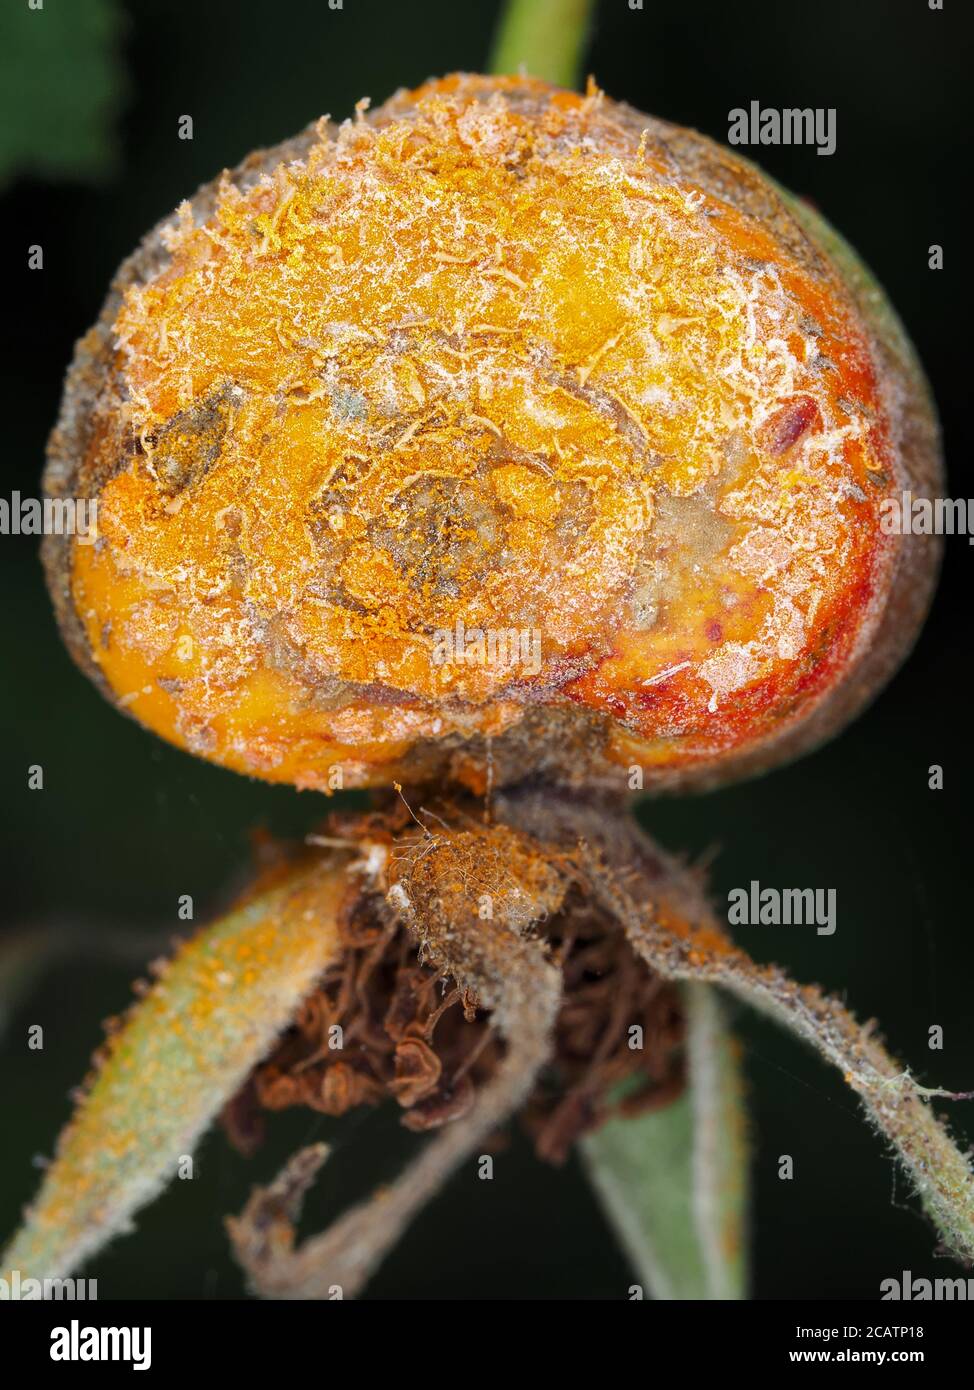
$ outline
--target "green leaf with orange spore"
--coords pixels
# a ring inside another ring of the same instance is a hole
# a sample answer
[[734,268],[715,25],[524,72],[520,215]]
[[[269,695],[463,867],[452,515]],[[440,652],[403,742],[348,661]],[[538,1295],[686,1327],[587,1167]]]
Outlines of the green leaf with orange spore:
[[319,860],[275,878],[236,909],[184,944],[108,1041],[103,1060],[58,1143],[56,1155],[22,1227],[0,1258],[0,1270],[38,1279],[65,1277],[115,1235],[129,1229],[132,1216],[167,1184],[218,1112],[268,1050],[339,948],[337,913],[347,882],[344,863]]

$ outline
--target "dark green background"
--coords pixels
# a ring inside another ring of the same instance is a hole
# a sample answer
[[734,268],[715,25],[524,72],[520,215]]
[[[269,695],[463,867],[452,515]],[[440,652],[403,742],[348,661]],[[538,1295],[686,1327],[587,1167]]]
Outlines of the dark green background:
[[[146,1],[125,5],[117,159],[100,184],[20,176],[6,196],[2,488],[34,495],[73,340],[93,321],[113,269],[150,225],[220,168],[292,133],[323,111],[343,119],[364,93],[376,100],[435,73],[483,66],[496,5],[449,0],[349,0],[335,13],[322,0]],[[697,853],[718,846],[712,877],[719,894],[747,881],[837,888],[840,926],[830,939],[801,928],[741,929],[746,948],[843,994],[862,1016],[878,1015],[890,1044],[933,1084],[974,1086],[970,999],[974,962],[969,905],[971,756],[968,659],[971,547],[952,538],[936,608],[912,659],[871,710],[831,746],[787,770],[719,795],[646,804],[640,815],[665,845]],[[960,217],[968,177],[970,29],[959,0],[932,14],[925,0],[647,2],[644,13],[631,13],[626,0],[602,0],[587,64],[610,95],[724,139],[729,109],[758,98],[764,105],[837,107],[838,153],[786,148],[757,151],[770,173],[813,200],[859,249],[889,289],[924,358],[942,411],[953,495],[974,493],[970,480],[969,234]],[[3,578],[3,911],[12,929],[58,921],[82,933],[98,923],[176,931],[176,896],[191,892],[199,915],[219,905],[249,859],[248,830],[259,824],[295,834],[321,817],[321,799],[249,782],[172,750],[111,710],[70,664],[55,631],[32,539],[0,537]],[[850,1093],[812,1057],[768,1026],[742,1016],[755,1138],[754,1289],[759,1298],[875,1298],[883,1276],[952,1273]],[[623,1297],[631,1278],[573,1162],[561,1171],[540,1167],[517,1139],[484,1185],[469,1165],[411,1230],[371,1286],[375,1297]],[[219,1216],[240,1207],[251,1182],[267,1178],[294,1144],[333,1133],[337,1149],[307,1216],[315,1224],[396,1171],[410,1143],[391,1114],[339,1123],[284,1115],[258,1157],[246,1164],[215,1134],[202,1147],[198,1181],[179,1184],[139,1218],[139,1237],[121,1241],[92,1266],[103,1296],[228,1297],[242,1287],[227,1254]],[[0,1056],[0,1236],[9,1231],[37,1182],[32,1156],[50,1151],[104,1017],[126,1003],[132,966],[90,963],[61,964],[19,1009]],[[71,49],[32,72],[40,102],[73,71]],[[19,83],[0,92],[0,123],[38,120]],[[27,244],[44,245],[45,271],[26,271]],[[26,1050],[26,1026],[45,1025],[45,1051]],[[945,244],[946,270],[927,270],[927,246]],[[778,1154],[795,1156],[796,1180],[776,1180]],[[927,1028],[944,1025],[945,1052],[927,1052]],[[27,791],[26,767],[44,766],[44,792]],[[927,767],[944,765],[945,790],[927,790]],[[953,1105],[957,1123],[974,1139],[972,1108]],[[177,118],[192,113],[195,140],[176,139]],[[48,21],[62,8],[90,0],[47,0]]]

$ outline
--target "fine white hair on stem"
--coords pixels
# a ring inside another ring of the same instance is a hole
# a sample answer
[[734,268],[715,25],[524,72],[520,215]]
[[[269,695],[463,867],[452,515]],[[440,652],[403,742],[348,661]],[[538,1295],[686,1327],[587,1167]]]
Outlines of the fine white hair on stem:
[[956,1143],[929,1103],[934,1096],[963,1101],[970,1095],[921,1085],[890,1055],[868,1024],[862,1026],[843,1003],[814,986],[799,986],[780,966],[760,966],[733,945],[716,919],[696,874],[641,834],[634,822],[613,821],[611,835],[596,807],[580,807],[551,797],[505,797],[502,812],[523,829],[537,833],[544,824],[551,839],[567,847],[574,842],[578,867],[600,904],[620,921],[636,952],[665,979],[702,982],[721,987],[803,1039],[837,1069],[860,1099],[872,1124],[887,1140],[909,1176],[920,1202],[939,1230],[946,1250],[961,1262],[974,1261],[974,1170],[969,1155]]

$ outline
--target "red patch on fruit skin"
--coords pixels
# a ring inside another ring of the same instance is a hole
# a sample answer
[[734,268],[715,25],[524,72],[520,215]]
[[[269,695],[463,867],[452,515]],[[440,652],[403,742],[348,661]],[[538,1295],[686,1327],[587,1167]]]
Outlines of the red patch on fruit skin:
[[685,669],[648,688],[621,688],[614,683],[610,657],[604,657],[594,668],[563,689],[564,696],[573,702],[605,713],[628,728],[633,737],[656,741],[670,738],[665,729],[680,726],[683,736],[673,739],[672,766],[684,766],[743,745],[773,728],[781,714],[801,719],[801,708],[837,684],[842,678],[864,616],[868,611],[874,592],[873,556],[862,559],[841,598],[822,616],[819,649],[814,660],[778,664],[776,669],[754,684],[737,690],[715,710],[709,709],[710,687]]
[[822,423],[817,403],[810,396],[797,396],[785,402],[762,426],[759,435],[760,446],[774,457],[780,456],[793,446],[807,431],[813,423]]
[[723,635],[723,630],[722,625],[717,619],[710,619],[705,626],[705,632],[707,637],[711,642],[716,643],[721,642]]

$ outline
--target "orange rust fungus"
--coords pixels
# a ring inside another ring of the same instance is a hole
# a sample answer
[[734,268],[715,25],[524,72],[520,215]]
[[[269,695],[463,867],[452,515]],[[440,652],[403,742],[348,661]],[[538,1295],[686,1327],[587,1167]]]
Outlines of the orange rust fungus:
[[[863,656],[887,608],[900,542],[879,529],[879,505],[903,480],[904,388],[891,389],[875,333],[834,265],[752,167],[698,137],[609,102],[594,87],[581,97],[529,80],[453,76],[397,97],[373,115],[315,130],[184,204],[136,266],[123,273],[100,338],[80,345],[88,411],[71,477],[97,489],[99,543],[72,546],[60,581],[87,667],[134,717],[173,743],[241,772],[328,791],[338,763],[344,787],[442,774],[444,749],[467,786],[483,785],[484,740],[517,750],[506,779],[531,771],[544,726],[563,742],[562,774],[623,781],[625,764],[642,763],[650,787],[754,762],[754,752],[811,717]],[[76,425],[69,406],[53,442],[49,489],[66,486],[65,438]]]

